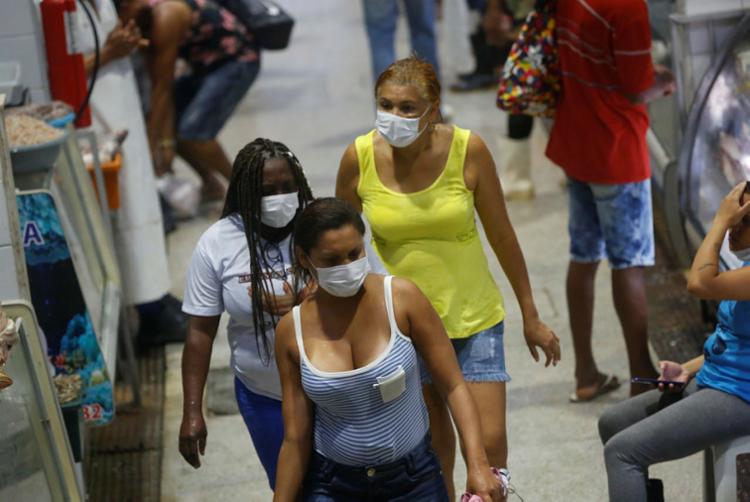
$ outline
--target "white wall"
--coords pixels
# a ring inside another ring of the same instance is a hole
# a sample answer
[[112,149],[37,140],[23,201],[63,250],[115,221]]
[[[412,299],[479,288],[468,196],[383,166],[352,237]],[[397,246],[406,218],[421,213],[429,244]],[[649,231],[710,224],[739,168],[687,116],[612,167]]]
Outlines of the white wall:
[[17,61],[21,63],[21,81],[30,88],[32,101],[49,101],[49,95],[46,59],[39,10],[34,0],[0,0],[2,3],[0,19],[0,61]]

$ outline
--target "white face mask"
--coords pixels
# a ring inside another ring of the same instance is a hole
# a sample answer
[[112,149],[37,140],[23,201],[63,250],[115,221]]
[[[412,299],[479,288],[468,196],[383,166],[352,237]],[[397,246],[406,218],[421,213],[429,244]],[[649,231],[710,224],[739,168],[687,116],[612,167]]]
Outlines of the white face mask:
[[735,256],[741,261],[744,263],[750,261],[750,248],[746,248],[740,250],[732,251]]
[[298,192],[289,193],[262,197],[261,202],[261,222],[269,227],[278,228],[284,228],[293,220],[299,207]]
[[367,256],[345,265],[323,268],[316,268],[318,284],[324,290],[330,294],[337,297],[350,297],[355,295],[360,290],[365,279],[370,271],[370,268]]
[[377,130],[391,146],[399,148],[408,146],[418,139],[423,132],[427,128],[428,124],[420,130],[419,127],[420,120],[432,109],[432,104],[419,118],[406,118],[379,110],[376,111],[376,120],[375,125]]

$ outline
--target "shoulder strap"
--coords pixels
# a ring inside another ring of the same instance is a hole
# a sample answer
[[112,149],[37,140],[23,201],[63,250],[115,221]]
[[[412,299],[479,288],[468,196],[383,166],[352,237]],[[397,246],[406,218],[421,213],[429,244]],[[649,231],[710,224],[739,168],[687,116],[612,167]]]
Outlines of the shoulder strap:
[[387,313],[392,334],[398,333],[399,329],[395,318],[395,314],[393,302],[392,286],[392,282],[393,276],[389,275],[384,278],[384,293]]
[[301,315],[299,306],[295,306],[292,311],[293,315],[295,334],[296,341],[297,343],[301,361],[306,361],[307,359],[304,347],[302,336]]
[[465,187],[464,176],[464,167],[468,148],[468,144],[471,133],[470,130],[460,128],[454,125],[454,130],[446,164],[446,171],[444,175],[446,182],[454,183],[458,182]]
[[377,180],[368,179],[374,174],[377,179],[375,168],[373,139],[375,131],[374,129],[368,133],[357,137],[355,141],[355,147],[358,159],[359,173],[359,178],[357,188],[358,195],[363,199],[363,189],[373,186],[372,182]]

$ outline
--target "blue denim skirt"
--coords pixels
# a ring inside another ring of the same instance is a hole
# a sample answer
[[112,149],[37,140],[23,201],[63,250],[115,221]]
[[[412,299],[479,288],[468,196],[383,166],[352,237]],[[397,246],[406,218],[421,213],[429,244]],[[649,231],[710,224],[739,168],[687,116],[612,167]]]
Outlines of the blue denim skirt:
[[[505,367],[504,342],[504,323],[500,322],[492,327],[465,338],[451,340],[461,372],[467,382],[507,382],[512,380]],[[421,379],[423,384],[431,384],[431,379],[424,363],[420,358]]]

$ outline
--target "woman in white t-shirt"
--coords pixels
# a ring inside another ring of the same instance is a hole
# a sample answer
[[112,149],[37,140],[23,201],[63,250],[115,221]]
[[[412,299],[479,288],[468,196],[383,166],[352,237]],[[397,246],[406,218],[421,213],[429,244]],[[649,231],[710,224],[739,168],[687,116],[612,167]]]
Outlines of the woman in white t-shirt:
[[193,467],[198,468],[205,448],[207,431],[202,412],[203,391],[209,367],[212,347],[222,312],[229,313],[228,338],[231,349],[231,366],[235,375],[235,391],[238,405],[273,490],[278,455],[283,438],[280,382],[273,352],[275,326],[279,318],[300,301],[305,292],[301,285],[296,284],[292,270],[292,230],[298,210],[312,200],[312,194],[298,159],[284,144],[259,138],[244,147],[235,159],[222,217],[202,235],[193,254],[188,274],[182,310],[190,316],[190,330],[184,347],[182,365],[184,404],[179,446],[181,454]]

